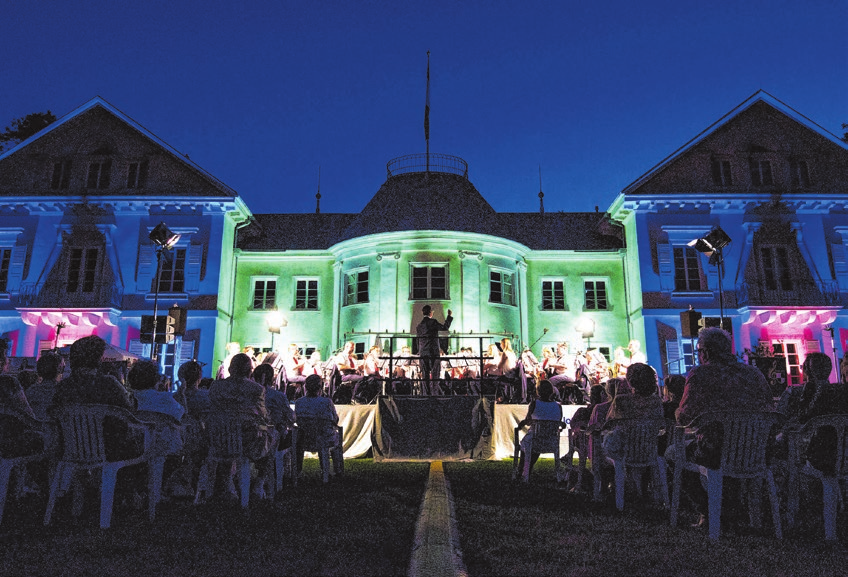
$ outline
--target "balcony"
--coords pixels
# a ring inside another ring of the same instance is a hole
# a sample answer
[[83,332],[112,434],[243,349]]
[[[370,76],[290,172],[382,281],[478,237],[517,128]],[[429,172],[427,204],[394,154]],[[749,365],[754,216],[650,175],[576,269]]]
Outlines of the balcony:
[[838,286],[835,281],[828,281],[818,282],[793,280],[793,290],[775,289],[767,288],[764,283],[754,283],[742,282],[736,290],[737,306],[837,306],[842,304]]
[[123,295],[122,288],[114,283],[85,283],[48,282],[37,284],[30,283],[22,285],[18,300],[18,308],[61,308],[65,309],[88,308],[121,308]]

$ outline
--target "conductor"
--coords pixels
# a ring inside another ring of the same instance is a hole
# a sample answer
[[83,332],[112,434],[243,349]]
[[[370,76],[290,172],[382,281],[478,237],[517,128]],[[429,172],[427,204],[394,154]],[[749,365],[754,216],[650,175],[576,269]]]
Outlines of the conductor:
[[421,368],[422,387],[427,394],[434,395],[438,393],[438,381],[441,369],[440,354],[439,331],[448,331],[453,319],[451,310],[447,310],[447,316],[443,324],[432,318],[432,309],[429,305],[425,305],[422,310],[424,317],[416,328],[416,334],[418,338],[418,351],[420,356]]

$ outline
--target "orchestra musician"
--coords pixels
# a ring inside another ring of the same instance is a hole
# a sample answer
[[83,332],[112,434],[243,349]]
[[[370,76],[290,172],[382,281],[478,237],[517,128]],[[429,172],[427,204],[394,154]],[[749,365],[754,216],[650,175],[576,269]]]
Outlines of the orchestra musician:
[[[638,340],[634,339],[629,341],[628,346],[624,349],[617,347],[615,351],[615,360],[617,377],[626,377],[627,368],[631,365],[637,363],[647,364],[647,357],[641,350],[641,345]],[[625,353],[625,349],[629,353],[629,358]]]
[[354,351],[355,346],[352,341],[347,341],[344,345],[343,349],[331,358],[331,364],[334,365],[332,378],[336,379],[336,384],[334,397],[333,401],[339,404],[348,404],[352,402],[354,389],[356,385],[363,377],[361,373],[361,369],[362,363],[356,359]]
[[539,367],[545,374],[543,379],[551,377],[555,372],[553,365],[557,358],[553,350],[548,346],[543,346],[542,351],[542,360]]
[[297,343],[291,343],[288,348],[287,354],[283,356],[283,364],[287,384],[286,393],[287,397],[292,400],[304,395],[302,388],[306,378],[303,371],[306,361],[301,355]]
[[231,342],[226,344],[226,355],[219,368],[216,375],[216,379],[221,380],[229,377],[229,366],[233,357],[240,352],[240,344],[237,342]]
[[569,346],[567,342],[562,342],[557,345],[557,356],[555,361],[548,363],[548,366],[553,369],[554,374],[549,379],[552,384],[559,394],[560,399],[564,402],[569,401],[577,395],[577,388],[575,384],[577,373],[578,364],[576,356],[569,352]]

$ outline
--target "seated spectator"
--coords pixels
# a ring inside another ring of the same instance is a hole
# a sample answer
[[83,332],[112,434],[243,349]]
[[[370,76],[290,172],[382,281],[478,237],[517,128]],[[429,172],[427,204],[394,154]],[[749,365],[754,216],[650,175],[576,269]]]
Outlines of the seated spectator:
[[[828,382],[832,367],[832,362],[826,354],[818,352],[808,353],[802,365],[802,370],[805,384],[802,397],[797,407],[797,411],[788,426],[800,426],[815,417],[830,414],[848,414],[848,393],[844,384]],[[830,426],[821,429],[814,435],[806,449],[804,456],[812,466],[827,475],[833,475],[836,457],[837,443],[836,431]]]
[[[74,404],[99,404],[115,406],[131,411],[135,411],[135,401],[124,386],[113,376],[100,373],[100,363],[106,348],[106,341],[95,335],[76,340],[70,347],[69,361],[71,368],[71,374],[59,383],[51,407],[61,407]],[[117,460],[136,457],[144,451],[143,435],[139,435],[134,431],[129,431],[124,420],[107,418],[104,423],[105,452],[108,460]]]
[[7,339],[0,339],[0,370],[4,374],[0,374],[0,406],[9,414],[0,415],[0,456],[10,458],[19,457],[41,452],[44,447],[44,438],[40,433],[25,426],[25,422],[17,417],[34,419],[35,416],[28,402],[23,389],[18,381],[14,376],[7,374],[9,363],[6,351],[8,344]]
[[[324,430],[323,436],[316,440],[320,446],[331,446],[340,442],[337,430],[334,426],[338,424],[339,418],[335,406],[329,398],[320,396],[323,385],[321,378],[316,375],[310,375],[305,382],[306,396],[300,398],[295,401],[295,419],[308,418],[326,421],[329,426]],[[297,446],[296,451],[297,472],[301,473],[304,454],[302,446]]]
[[179,423],[186,409],[175,400],[171,393],[165,390],[160,390],[162,382],[158,364],[152,361],[142,360],[135,363],[127,375],[127,381],[136,399],[137,411],[146,411],[167,414]]
[[37,383],[39,379],[38,373],[33,370],[22,370],[17,374],[17,378],[21,386],[25,393],[28,393],[31,387]]
[[673,436],[673,426],[676,422],[676,412],[679,407],[680,401],[682,397],[685,385],[685,377],[682,375],[675,374],[664,377],[664,392],[665,398],[662,404],[664,417],[668,426],[659,439],[659,448],[660,454],[664,454],[667,447]]
[[188,414],[200,419],[206,413],[211,410],[212,406],[209,396],[208,388],[201,388],[199,384],[203,381],[202,374],[202,368],[200,364],[195,361],[188,361],[180,366],[178,373],[178,377],[180,382],[180,386],[173,396],[181,405],[185,407]]
[[[663,406],[658,394],[658,381],[656,371],[648,365],[643,363],[633,363],[628,367],[626,380],[634,392],[617,392],[610,406],[606,419],[608,423],[617,419],[643,419],[650,418],[663,419]],[[612,429],[604,432],[603,446],[606,453],[613,457],[621,450],[623,441],[620,433],[621,429],[613,425]]]
[[51,405],[59,383],[64,372],[64,360],[58,353],[51,351],[45,351],[37,361],[36,370],[41,380],[27,390],[26,394],[33,411],[38,419],[43,420],[48,419],[47,408]]
[[571,428],[577,430],[582,430],[587,428],[595,407],[607,400],[607,394],[604,386],[599,384],[591,386],[589,396],[589,404],[585,406],[578,408],[573,415],[570,421]]
[[613,400],[618,393],[633,392],[625,378],[615,377],[608,380],[604,386],[606,394],[606,400],[598,404],[592,409],[592,413],[587,426],[590,429],[594,431],[600,431],[603,427],[607,419],[608,412]]
[[[279,435],[269,420],[265,400],[265,389],[250,378],[253,368],[253,360],[243,352],[233,356],[228,368],[228,378],[215,380],[209,391],[210,400],[214,411],[235,411],[246,417],[243,429],[246,455],[257,463],[259,474],[253,491],[260,496],[264,496],[266,483],[272,478],[273,468],[267,457],[273,453],[278,443]],[[229,489],[231,493],[236,493],[230,477]]]
[[[516,425],[519,429],[531,424],[535,420],[549,420],[562,421],[562,406],[555,398],[555,392],[552,383],[547,380],[542,380],[536,386],[537,397],[530,402],[526,416]],[[522,439],[520,443],[522,450],[518,467],[518,471],[523,471],[525,457],[532,443],[533,433],[532,428]],[[533,452],[530,456],[530,467],[531,471],[539,457],[539,453]]]
[[290,429],[295,421],[294,412],[291,408],[289,401],[284,392],[280,391],[275,382],[274,368],[267,364],[260,364],[254,369],[253,379],[265,388],[266,403],[269,419],[280,434],[279,448],[283,449],[291,445]]

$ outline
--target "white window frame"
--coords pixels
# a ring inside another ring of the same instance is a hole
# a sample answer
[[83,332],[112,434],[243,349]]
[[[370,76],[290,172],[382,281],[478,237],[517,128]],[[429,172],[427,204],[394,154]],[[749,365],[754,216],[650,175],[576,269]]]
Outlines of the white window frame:
[[[540,311],[553,311],[555,312],[568,310],[567,302],[566,281],[564,278],[554,277],[546,277],[541,279],[540,284]],[[545,283],[551,283],[551,298],[550,298],[552,305],[550,308],[545,308]],[[556,307],[556,290],[555,286],[558,282],[560,286],[562,294],[562,307]]]
[[[321,287],[319,277],[307,277],[293,277],[293,301],[292,310],[303,311],[315,311],[320,310],[320,301]],[[298,284],[302,282],[306,284],[306,306],[302,307],[298,307]],[[309,282],[315,282],[315,296],[314,294],[315,307],[308,307],[309,299]]]
[[[445,301],[450,300],[450,272],[449,263],[439,262],[441,263],[426,262],[422,263],[410,263],[409,274],[409,300],[443,300]],[[426,296],[415,296],[415,269],[424,269],[427,271],[426,284]],[[444,296],[435,296],[432,281],[433,277],[432,273],[434,269],[439,269],[444,271]]]
[[[515,306],[516,301],[515,288],[515,284],[516,276],[515,272],[506,269],[494,267],[490,267],[489,272],[489,297],[488,302],[491,304],[496,304],[508,306]],[[493,300],[493,288],[495,284],[500,284],[500,300]],[[501,275],[499,280],[493,279],[493,275]]]
[[[252,276],[251,281],[250,306],[249,310],[258,311],[270,311],[278,306],[280,291],[280,282],[277,276],[270,275]],[[256,300],[257,283],[265,283],[263,291],[262,303],[267,306],[256,307]],[[267,282],[275,282],[273,302],[268,307],[268,295]]]
[[[370,300],[371,277],[369,267],[360,267],[347,271],[344,275],[343,297],[344,306],[363,304],[367,304]],[[368,273],[366,295],[365,299],[360,300],[359,296],[360,290],[360,283],[359,276],[362,273]]]
[[[613,309],[610,301],[610,285],[609,278],[603,277],[582,277],[583,289],[583,311],[609,311]],[[597,283],[603,283],[604,287],[604,293],[605,305],[603,308],[599,307],[589,308],[588,304],[589,304],[587,283],[596,283],[593,288],[594,296],[594,300],[598,301],[597,290]]]

